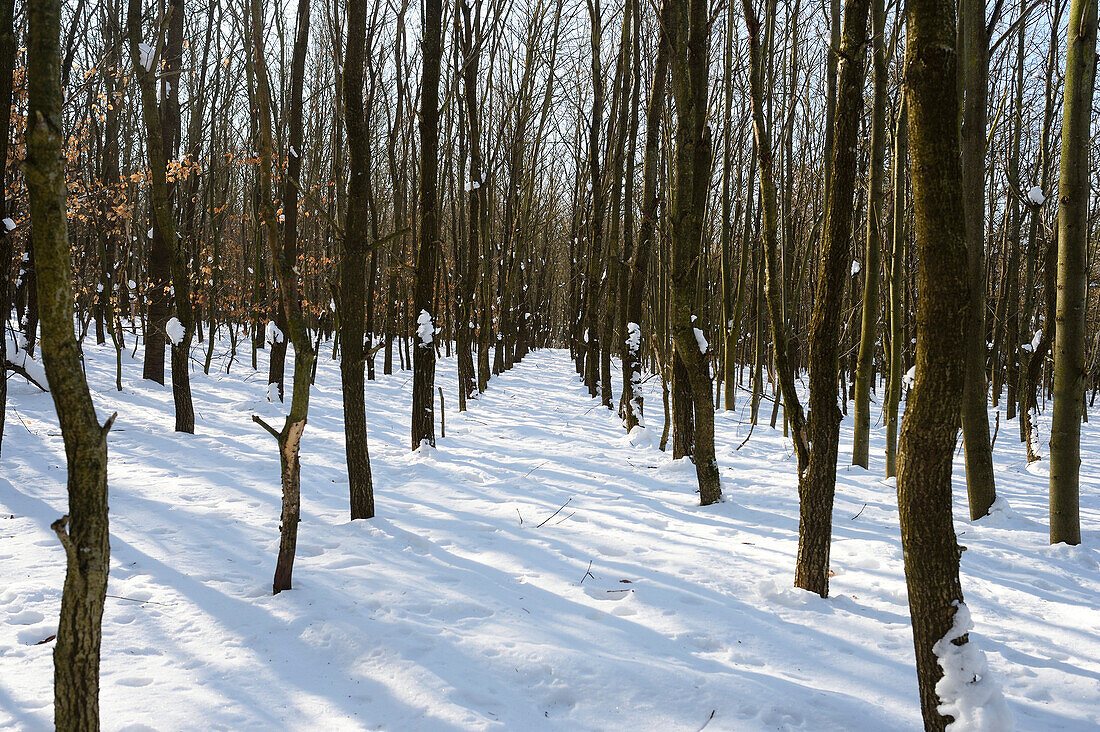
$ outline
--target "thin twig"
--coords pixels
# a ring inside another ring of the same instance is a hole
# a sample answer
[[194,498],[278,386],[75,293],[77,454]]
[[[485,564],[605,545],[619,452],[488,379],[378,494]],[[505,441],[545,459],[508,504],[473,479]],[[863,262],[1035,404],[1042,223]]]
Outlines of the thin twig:
[[164,603],[148,600],[143,600],[135,598],[107,594],[106,597],[123,600],[145,604],[153,604],[165,606],[169,605],[168,603]]
[[540,528],[557,515],[571,502],[572,498],[571,497],[552,514],[535,527]]
[[540,468],[551,461],[548,460],[541,463],[530,470],[522,477],[527,478],[531,473]]

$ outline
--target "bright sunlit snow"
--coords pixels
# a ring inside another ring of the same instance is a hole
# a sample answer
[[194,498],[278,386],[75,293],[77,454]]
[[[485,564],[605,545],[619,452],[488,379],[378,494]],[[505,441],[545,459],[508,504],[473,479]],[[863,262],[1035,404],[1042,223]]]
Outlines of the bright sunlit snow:
[[[173,433],[172,389],[141,379],[141,363],[123,352],[124,391],[114,391],[115,349],[84,342],[87,373],[101,419],[120,413],[109,437],[112,557],[104,625],[101,708],[104,729],[543,730],[919,730],[921,725],[894,484],[883,479],[883,429],[871,432],[871,471],[848,467],[852,421],[842,426],[829,600],[792,588],[798,521],[796,469],[789,442],[763,420],[746,443],[748,398],[716,416],[716,445],[725,499],[701,509],[693,466],[656,449],[662,421],[660,380],[643,382],[648,429],[625,435],[618,418],[589,397],[564,350],[537,351],[500,377],[462,414],[457,412],[455,360],[441,357],[436,378],[446,397],[446,434],[435,449],[408,452],[411,373],[398,371],[366,385],[367,417],[378,517],[349,522],[339,364],[321,357],[302,446],[302,516],[293,591],[270,595],[281,508],[276,442],[249,417],[279,420],[283,405],[266,401],[267,351],[253,372],[243,350],[226,376],[226,356],[216,356],[209,376],[192,370],[196,435]],[[973,620],[972,645],[983,652],[1020,730],[1096,730],[1100,724],[1099,434],[1094,421],[1083,425],[1082,546],[1048,545],[1045,461],[1028,466],[1014,426],[1002,422],[994,456],[1000,499],[988,519],[968,521],[961,454],[956,463],[955,527],[963,546],[962,585]],[[64,568],[63,550],[48,525],[66,510],[64,451],[50,397],[12,375],[0,501],[0,728],[48,730],[52,719],[52,653]]]

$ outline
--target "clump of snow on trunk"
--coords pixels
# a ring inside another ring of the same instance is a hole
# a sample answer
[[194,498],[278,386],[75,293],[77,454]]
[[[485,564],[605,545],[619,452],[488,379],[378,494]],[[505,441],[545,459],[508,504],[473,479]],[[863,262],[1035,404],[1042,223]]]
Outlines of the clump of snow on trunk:
[[274,321],[269,321],[266,330],[266,342],[272,345],[283,342],[284,336],[281,330]]
[[705,355],[708,351],[709,345],[702,330],[699,328],[693,328],[695,338],[701,353]]
[[434,328],[431,315],[425,310],[421,310],[417,320],[418,325],[417,330],[417,334],[421,347],[426,347],[433,342]]
[[627,325],[627,331],[626,346],[630,352],[636,356],[640,352],[641,342],[641,329],[639,324],[630,321]]
[[146,71],[151,71],[155,60],[155,49],[150,44],[144,43],[139,43],[139,50],[140,62]]
[[185,328],[177,317],[172,317],[167,322],[165,328],[167,335],[173,345],[178,345],[183,342],[185,334]]
[[1039,186],[1034,186],[1027,192],[1028,200],[1035,205],[1042,205],[1046,199],[1041,187]]
[[986,656],[972,641],[958,645],[954,642],[966,635],[972,627],[971,615],[965,603],[955,601],[956,610],[951,630],[932,647],[944,674],[936,686],[936,693],[940,700],[938,711],[945,716],[951,716],[955,720],[946,728],[955,732],[1006,732],[1014,728],[1014,719],[1002,695],[1000,686],[990,677]]

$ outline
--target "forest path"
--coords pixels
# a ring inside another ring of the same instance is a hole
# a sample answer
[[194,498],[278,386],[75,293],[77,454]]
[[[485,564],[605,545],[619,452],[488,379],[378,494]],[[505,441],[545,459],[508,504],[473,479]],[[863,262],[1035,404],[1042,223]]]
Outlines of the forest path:
[[[126,358],[123,393],[113,391],[113,350],[88,345],[88,374],[100,413],[120,412],[110,439],[112,563],[104,630],[101,704],[107,729],[267,728],[386,729],[563,729],[775,730],[918,729],[920,724],[893,485],[880,479],[881,434],[872,431],[873,472],[841,467],[835,516],[832,595],[828,601],[790,588],[797,542],[796,473],[783,435],[761,425],[746,445],[739,413],[718,413],[718,450],[725,500],[699,508],[693,465],[658,451],[644,435],[625,436],[619,418],[587,395],[565,350],[533,352],[459,414],[454,359],[441,359],[437,380],[446,395],[447,436],[434,449],[408,450],[409,372],[367,383],[368,425],[378,518],[349,522],[338,363],[322,358],[303,442],[303,512],[293,590],[271,597],[270,584],[278,538],[279,488],[275,444],[248,416],[278,419],[281,406],[266,401],[265,368],[193,376],[198,434],[174,435],[170,390],[139,380],[140,364]],[[1020,468],[1020,449],[1002,440],[997,445],[997,468],[1009,506],[983,524],[970,524],[957,508],[956,526],[966,545],[963,585],[977,624],[973,637],[989,654],[1023,729],[1092,729],[1100,724],[1100,577],[1097,490],[1082,496],[1086,547],[1046,547],[1044,477]],[[12,381],[12,408],[0,477],[0,704],[0,728],[48,729],[51,717],[52,643],[60,594],[64,558],[48,524],[65,509],[63,451],[49,397]],[[660,386],[645,384],[653,433],[661,430]],[[1091,456],[1100,451],[1100,432],[1086,427]],[[850,422],[845,422],[841,445],[850,444]]]

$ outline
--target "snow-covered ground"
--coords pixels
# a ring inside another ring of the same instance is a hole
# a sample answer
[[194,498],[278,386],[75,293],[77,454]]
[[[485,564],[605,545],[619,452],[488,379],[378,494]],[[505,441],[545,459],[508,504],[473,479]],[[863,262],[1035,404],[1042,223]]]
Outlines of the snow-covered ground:
[[[446,436],[435,450],[408,452],[411,372],[382,377],[366,386],[378,518],[349,523],[338,367],[323,351],[302,451],[303,512],[293,591],[269,594],[278,535],[280,489],[275,443],[249,416],[279,414],[266,400],[266,378],[238,361],[230,375],[192,373],[197,435],[174,434],[171,389],[140,380],[140,364],[126,357],[123,393],[113,390],[114,349],[87,344],[88,373],[101,418],[119,412],[110,440],[112,563],[104,626],[101,708],[107,730],[259,729],[914,730],[920,723],[894,488],[882,478],[883,429],[872,432],[872,470],[840,468],[834,522],[832,598],[825,600],[791,588],[797,541],[796,473],[790,446],[764,422],[739,451],[747,432],[741,409],[718,414],[718,453],[726,499],[710,508],[698,507],[693,467],[658,451],[648,438],[628,440],[615,417],[586,395],[564,351],[539,351],[498,379],[464,416],[457,412],[454,360],[442,360],[437,377],[446,395]],[[971,638],[985,650],[1021,730],[1093,730],[1100,726],[1100,429],[1086,424],[1082,490],[1083,546],[1048,546],[1045,462],[1027,467],[1015,424],[1001,422],[995,458],[1002,503],[990,518],[968,522],[960,464],[955,517],[963,554],[963,588],[976,626]],[[0,483],[0,728],[47,729],[52,721],[52,645],[64,568],[63,553],[48,524],[66,510],[64,456],[50,398],[13,376]],[[660,393],[654,380],[646,385],[652,431],[660,433]],[[851,421],[842,433],[842,465],[850,457]]]

